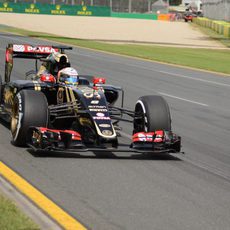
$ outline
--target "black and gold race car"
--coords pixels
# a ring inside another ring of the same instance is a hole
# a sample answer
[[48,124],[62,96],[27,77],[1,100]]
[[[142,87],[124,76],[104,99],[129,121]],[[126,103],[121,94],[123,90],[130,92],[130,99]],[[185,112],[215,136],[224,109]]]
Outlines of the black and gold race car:
[[[106,84],[104,78],[98,78],[80,75],[78,85],[64,84],[58,80],[54,70],[55,64],[53,57],[59,53],[64,55],[65,50],[71,48],[62,46],[57,47],[40,45],[38,46],[9,44],[6,49],[5,76],[4,80],[0,79],[0,117],[10,122],[10,128],[12,135],[12,143],[18,146],[29,146],[34,150],[57,151],[73,151],[77,152],[91,150],[116,152],[117,151],[150,152],[180,152],[181,144],[181,138],[173,133],[171,129],[171,118],[168,104],[163,97],[155,95],[145,96],[141,97],[137,102],[133,111],[124,108],[124,93],[122,88]],[[26,73],[25,80],[10,80],[11,73],[13,66],[13,60],[16,58],[27,58],[35,60],[35,71]],[[123,121],[132,123],[133,127],[132,139],[126,148],[119,145],[119,121]],[[37,61],[40,60],[49,68],[47,74],[38,75]],[[120,106],[116,105],[119,101]]]

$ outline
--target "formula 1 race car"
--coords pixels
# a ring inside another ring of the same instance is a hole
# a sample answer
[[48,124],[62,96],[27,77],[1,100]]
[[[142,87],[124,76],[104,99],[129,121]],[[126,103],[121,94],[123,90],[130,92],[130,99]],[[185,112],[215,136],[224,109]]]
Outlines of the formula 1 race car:
[[[5,72],[5,77],[4,82],[0,78],[0,116],[11,123],[12,143],[17,146],[29,146],[34,150],[57,151],[71,151],[78,152],[91,150],[108,151],[114,152],[118,151],[149,152],[180,152],[181,144],[181,138],[172,132],[171,127],[171,118],[168,104],[162,96],[153,95],[140,97],[135,106],[133,111],[124,108],[124,93],[122,88],[106,84],[104,78],[95,78],[91,81],[88,76],[79,75],[77,85],[60,82],[57,77],[51,74],[42,75],[37,78],[30,72],[26,73],[26,80],[10,80],[11,73],[13,66],[13,59],[20,58],[35,59],[36,72],[38,70],[36,61],[41,60],[45,63],[52,61],[50,57],[57,53],[64,54],[65,50],[72,48],[61,46],[47,46],[41,45],[34,47],[30,45],[21,45],[9,44],[6,49]],[[119,146],[119,121],[129,122],[133,124],[132,140],[128,148],[123,148]],[[120,102],[121,106],[114,105],[118,101],[119,95],[121,95]]]
[[188,21],[192,22],[194,18],[198,17],[197,16],[197,14],[193,12],[187,11],[186,11],[183,16],[185,22],[190,22]]

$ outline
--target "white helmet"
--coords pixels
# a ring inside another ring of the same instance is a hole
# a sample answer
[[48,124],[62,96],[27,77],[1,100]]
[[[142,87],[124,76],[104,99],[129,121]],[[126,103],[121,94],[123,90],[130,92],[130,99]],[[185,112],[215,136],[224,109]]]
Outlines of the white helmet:
[[75,70],[75,69],[71,67],[66,67],[68,68],[65,68],[59,71],[58,76],[59,82],[62,82],[68,85],[77,85],[79,81],[79,78],[77,70]]

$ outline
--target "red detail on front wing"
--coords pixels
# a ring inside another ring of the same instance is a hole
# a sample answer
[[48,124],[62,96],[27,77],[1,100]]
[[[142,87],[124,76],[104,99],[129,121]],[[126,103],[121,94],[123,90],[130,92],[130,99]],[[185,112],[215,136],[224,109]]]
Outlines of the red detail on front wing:
[[134,134],[132,138],[132,141],[133,143],[138,142],[149,142],[147,143],[151,142],[158,143],[164,142],[164,131],[162,130],[157,130],[159,131],[151,132],[139,132]]
[[72,140],[81,141],[82,139],[81,140],[81,136],[78,132],[71,130],[61,130],[51,129],[43,127],[38,127],[38,129],[39,129],[41,133],[48,132],[53,132],[58,134],[59,136],[61,132],[62,133],[65,133],[72,134]]

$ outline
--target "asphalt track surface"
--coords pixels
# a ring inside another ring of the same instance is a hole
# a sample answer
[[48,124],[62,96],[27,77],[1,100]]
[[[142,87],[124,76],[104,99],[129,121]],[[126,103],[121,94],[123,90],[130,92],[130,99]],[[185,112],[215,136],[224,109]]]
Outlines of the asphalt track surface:
[[[105,155],[96,155],[90,152],[79,155],[75,154],[36,155],[24,148],[13,147],[10,142],[11,138],[9,130],[4,123],[0,124],[0,159],[56,203],[78,220],[89,229],[100,230],[138,230],[142,229],[147,230],[157,229],[194,230],[206,229],[213,230],[229,230],[230,222],[230,96],[230,77],[204,72],[108,54],[79,48],[74,48],[69,54],[72,66],[77,68],[78,73],[101,76],[106,76],[108,83],[122,86],[125,91],[125,107],[132,109],[140,95],[161,94],[168,102],[171,111],[173,131],[182,136],[183,151],[186,155],[143,155],[131,153],[124,153]],[[49,44],[48,42],[29,39],[24,37],[1,34],[0,56],[0,66],[1,74],[4,75],[4,57],[6,44],[10,42],[14,43]],[[32,62],[25,60],[15,60],[13,75],[12,79],[23,79],[26,71],[33,68]],[[122,131],[121,143],[127,143],[133,127],[129,124],[121,123]]]

